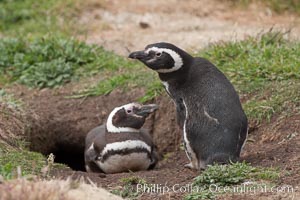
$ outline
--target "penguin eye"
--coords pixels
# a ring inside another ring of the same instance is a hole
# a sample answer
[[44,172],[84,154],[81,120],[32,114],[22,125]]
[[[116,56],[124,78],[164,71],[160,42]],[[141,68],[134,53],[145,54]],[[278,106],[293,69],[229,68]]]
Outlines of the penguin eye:
[[126,111],[129,115],[132,111],[133,110],[126,110]]
[[155,53],[156,57],[159,57],[163,54],[161,52],[157,52]]

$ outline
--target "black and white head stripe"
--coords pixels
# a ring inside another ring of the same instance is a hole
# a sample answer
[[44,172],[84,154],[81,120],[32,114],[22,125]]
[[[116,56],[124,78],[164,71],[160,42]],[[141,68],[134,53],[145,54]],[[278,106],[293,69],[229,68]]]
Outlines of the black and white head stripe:
[[[176,71],[180,69],[183,65],[183,60],[181,56],[178,53],[171,49],[165,48],[161,48],[153,46],[154,47],[150,47],[145,50],[145,53],[148,54],[152,51],[156,53],[156,54],[160,53],[161,54],[164,52],[170,55],[172,58],[174,62],[174,66],[170,67],[172,68],[166,68],[156,69],[154,70],[160,73],[168,73]],[[152,60],[148,60],[147,63],[150,63],[156,60],[157,59],[150,59]]]
[[[131,103],[118,107],[114,108],[112,112],[110,114],[107,121],[106,125],[107,131],[112,133],[129,132],[139,132],[139,129],[137,129],[129,127],[116,127],[113,123],[113,118],[114,116],[119,110],[124,109],[127,111],[132,111],[134,107],[137,104],[133,103]],[[138,115],[137,117],[139,117]]]

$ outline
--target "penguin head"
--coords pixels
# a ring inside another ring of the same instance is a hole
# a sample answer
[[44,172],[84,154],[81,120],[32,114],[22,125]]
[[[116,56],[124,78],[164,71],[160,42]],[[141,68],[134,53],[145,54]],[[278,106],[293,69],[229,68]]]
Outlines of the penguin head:
[[153,70],[154,70],[159,73],[169,73],[177,71],[183,68],[184,66],[185,65],[191,61],[192,57],[187,53],[181,49],[172,44],[163,42],[159,42],[161,43],[157,43],[151,44],[146,46],[145,50],[139,51],[134,52],[130,53],[129,58],[136,59],[142,62],[148,67]]
[[145,119],[153,112],[158,109],[158,106],[155,104],[142,105],[138,103],[131,103],[118,107],[114,108],[114,109],[110,114],[108,118],[106,126],[109,133],[110,132],[138,132],[145,122]]

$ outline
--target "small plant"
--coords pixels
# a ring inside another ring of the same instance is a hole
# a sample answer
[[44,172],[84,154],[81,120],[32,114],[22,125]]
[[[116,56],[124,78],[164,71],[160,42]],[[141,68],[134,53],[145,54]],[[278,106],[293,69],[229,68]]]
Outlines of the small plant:
[[37,38],[30,42],[20,39],[0,39],[0,48],[1,52],[0,59],[0,77],[6,77],[1,79],[5,82],[11,82],[18,81],[23,84],[33,87],[41,88],[48,87],[56,87],[68,82],[77,77],[93,73],[102,69],[116,69],[119,67],[119,63],[112,64],[118,57],[106,51],[102,48],[94,45],[89,45],[72,39],[68,39],[51,37]]
[[216,195],[212,192],[208,190],[204,190],[198,193],[193,193],[189,194],[183,198],[185,199],[183,200],[200,200],[215,199],[216,197]]
[[246,180],[257,179],[263,177],[267,177],[271,179],[269,180],[275,180],[279,178],[279,174],[276,170],[269,168],[260,168],[254,167],[249,164],[245,162],[237,162],[227,165],[215,165],[209,166],[206,170],[201,173],[201,175],[195,178],[194,183],[195,185],[199,185],[206,186],[204,185],[214,184],[220,186],[233,185],[241,183]]
[[135,199],[137,199],[140,194],[135,188],[135,185],[140,184],[147,184],[145,180],[139,177],[133,176],[131,177],[122,178],[121,177],[120,182],[124,184],[123,185],[120,189],[115,189],[110,192],[117,195],[118,195],[124,198]]
[[0,177],[1,175],[4,179],[5,180],[11,179],[12,177],[12,173],[13,169],[11,163],[6,163],[8,164],[0,165]]
[[50,172],[52,169],[54,165],[54,161],[55,157],[53,153],[50,153],[47,159],[47,165],[42,168],[41,170],[42,174],[44,177],[48,177]]
[[246,181],[262,181],[260,180],[274,181],[278,180],[279,176],[278,170],[270,168],[262,168],[254,167],[244,162],[238,162],[225,165],[215,165],[209,166],[198,176],[194,180],[193,185],[201,188],[201,192],[195,192],[190,194],[185,197],[186,200],[190,200],[199,198],[200,199],[214,199],[218,193],[211,190],[209,186],[213,185],[216,187],[222,187],[236,185],[244,183]]

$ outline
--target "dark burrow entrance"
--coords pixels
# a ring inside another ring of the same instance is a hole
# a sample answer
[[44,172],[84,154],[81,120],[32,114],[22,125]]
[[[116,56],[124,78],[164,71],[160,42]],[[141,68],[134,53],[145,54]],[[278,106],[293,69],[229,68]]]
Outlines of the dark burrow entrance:
[[75,149],[76,148],[66,149],[66,147],[62,147],[60,148],[59,148],[55,151],[53,153],[55,156],[55,162],[64,164],[68,166],[72,169],[78,171],[87,171],[85,170],[84,155],[84,150],[80,151]]
[[[65,164],[73,170],[78,171],[85,171],[84,155],[84,151],[85,137],[80,134],[62,134],[62,132],[67,133],[63,131],[59,133],[57,130],[50,132],[45,131],[43,132],[36,130],[39,133],[32,133],[30,140],[30,150],[41,153],[47,157],[51,153],[55,155],[54,162],[57,163]],[[70,129],[73,133],[76,131]],[[66,130],[65,128],[60,130]],[[54,129],[49,129],[52,130]]]

